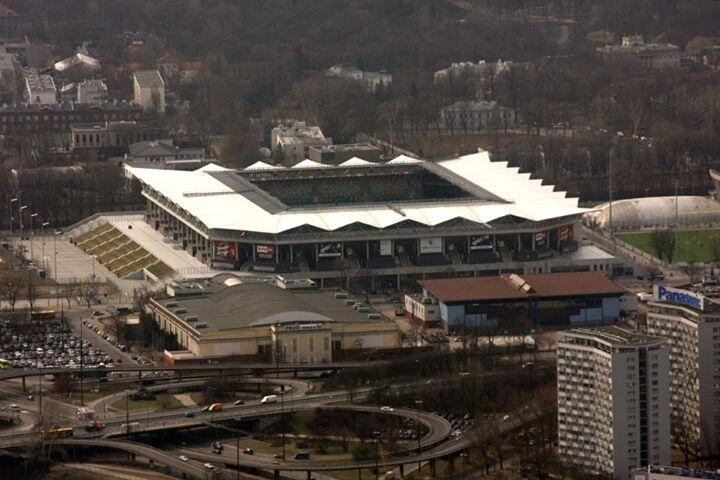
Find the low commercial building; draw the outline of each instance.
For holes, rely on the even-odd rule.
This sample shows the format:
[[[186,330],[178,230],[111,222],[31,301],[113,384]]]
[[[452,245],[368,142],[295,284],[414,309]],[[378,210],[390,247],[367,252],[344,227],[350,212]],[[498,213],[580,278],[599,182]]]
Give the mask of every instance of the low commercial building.
[[[304,122],[295,122],[290,125],[283,125],[273,128],[271,132],[271,149],[275,158],[289,165],[297,164],[307,158],[309,153],[308,150],[310,146],[323,146],[332,144],[332,139],[326,138],[319,126],[309,126]]]
[[[648,302],[647,329],[649,334],[667,338],[670,346],[670,383],[673,443],[679,448],[689,452],[693,456],[711,456],[720,452],[720,384],[718,370],[720,352],[720,302],[691,291],[662,286],[655,286],[652,300]]]
[[[47,105],[9,105],[0,107],[0,133],[20,135],[27,134],[69,132],[72,124],[83,123],[99,123],[107,121],[135,121],[143,119],[143,112],[140,106],[132,102],[126,101],[114,101],[96,105],[82,104],[71,102],[66,102]]]
[[[438,304],[443,327],[452,330],[480,327],[505,327],[539,325],[579,325],[616,323],[620,315],[620,299],[627,291],[598,272],[568,272],[560,273],[521,275],[517,274],[505,274],[500,276],[433,279],[419,281],[427,304]]]
[[[162,330],[174,334],[182,347],[193,354],[194,358],[229,356],[250,360],[275,360],[285,363],[308,363],[331,362],[335,356],[342,356],[349,351],[395,349],[399,347],[399,330],[396,324],[373,310],[370,306],[349,298],[346,293],[316,289],[313,282],[307,281],[288,282],[281,278],[269,283],[262,281],[242,280],[231,276],[219,284],[170,286],[164,298],[150,300],[147,309]]]
[[[681,51],[680,47],[670,44],[662,44],[646,43],[641,35],[623,36],[621,45],[608,45],[597,49],[597,52],[607,61],[621,63],[635,63],[651,69],[656,69],[679,68],[681,60]]]
[[[339,165],[344,162],[353,158],[358,158],[367,161],[376,163],[380,161],[381,157],[381,150],[371,144],[365,143],[358,143],[354,144],[318,145],[308,146],[309,160],[327,165]]]
[[[599,328],[580,328],[565,333],[557,347],[558,415],[558,453],[564,461],[592,475],[610,476],[618,480],[626,480],[632,470],[654,464],[669,464],[671,451],[670,436],[669,360],[667,339],[630,332],[614,326]]]
[[[143,110],[160,114],[164,113],[166,108],[165,95],[165,83],[160,73],[156,70],[140,70],[133,73],[133,83],[134,101],[138,104],[142,106]]]
[[[166,132],[162,129],[154,125],[143,122],[129,121],[114,121],[108,122],[73,124],[70,128],[70,145],[73,150],[92,149],[98,150],[109,149],[126,149],[132,144],[143,141],[151,141],[163,136]]]
[[[125,157],[125,163],[133,166],[145,168],[175,168],[181,164],[187,166],[181,169],[189,169],[193,170],[205,165],[210,162],[205,157],[205,153],[203,149],[198,147],[181,147],[177,145],[170,139],[160,139],[142,141],[129,145],[129,152]]]

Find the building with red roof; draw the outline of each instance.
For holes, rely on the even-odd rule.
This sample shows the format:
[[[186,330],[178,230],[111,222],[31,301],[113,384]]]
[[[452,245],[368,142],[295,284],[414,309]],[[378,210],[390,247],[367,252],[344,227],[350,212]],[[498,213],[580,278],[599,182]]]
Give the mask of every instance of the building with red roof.
[[[582,325],[616,323],[620,315],[620,299],[627,291],[598,272],[586,271],[528,275],[504,274],[499,276],[431,279],[419,281],[424,293],[420,302],[439,311],[439,320],[445,328],[450,330],[480,327],[493,327],[510,328],[525,325]]]

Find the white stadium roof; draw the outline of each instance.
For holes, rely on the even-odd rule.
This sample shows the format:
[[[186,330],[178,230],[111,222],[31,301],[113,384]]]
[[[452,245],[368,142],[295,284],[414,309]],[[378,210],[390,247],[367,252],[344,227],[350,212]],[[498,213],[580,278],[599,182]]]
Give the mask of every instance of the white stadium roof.
[[[488,152],[481,152],[441,162],[427,162],[428,167],[440,168],[449,175],[453,175],[468,186],[483,190],[499,200],[465,198],[439,202],[395,202],[391,204],[344,205],[325,208],[312,205],[305,209],[295,208],[273,212],[269,211],[214,177],[218,172],[203,170],[189,171],[167,170],[126,167],[128,172],[203,223],[208,228],[277,234],[304,225],[310,225],[326,231],[332,231],[354,223],[361,223],[382,229],[404,221],[411,220],[431,227],[456,218],[462,218],[482,224],[510,215],[533,221],[541,221],[559,217],[582,214],[588,210],[578,207],[578,198],[567,198],[565,192],[558,192],[550,185],[543,185],[540,179],[531,179],[529,173],[520,173],[517,167],[508,167],[507,162],[492,162]],[[279,169],[258,161],[245,170]],[[400,163],[426,163],[405,157]],[[351,168],[363,168],[359,165]]]

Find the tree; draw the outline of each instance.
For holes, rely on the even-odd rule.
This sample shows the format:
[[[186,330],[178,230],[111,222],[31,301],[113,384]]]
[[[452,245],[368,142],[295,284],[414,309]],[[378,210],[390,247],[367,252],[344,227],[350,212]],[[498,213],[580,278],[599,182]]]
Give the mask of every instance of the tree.
[[[63,285],[60,290],[60,294],[63,299],[67,302],[68,309],[71,308],[71,301],[78,298],[79,292],[79,286],[74,283],[68,283]]]
[[[671,230],[668,229],[664,230],[659,230],[652,232],[650,241],[653,251],[658,258],[662,260],[664,256],[667,259],[667,263],[671,264],[674,257],[676,245],[675,240],[675,233]]]
[[[96,300],[98,296],[99,290],[98,285],[94,283],[85,283],[80,286],[78,290],[80,297],[87,306],[88,309],[91,309]]]
[[[3,277],[0,286],[0,298],[1,298],[9,303],[12,311],[15,311],[15,306],[20,297],[22,291],[25,290],[27,282],[27,278],[25,274],[18,272],[11,272],[11,273]]]

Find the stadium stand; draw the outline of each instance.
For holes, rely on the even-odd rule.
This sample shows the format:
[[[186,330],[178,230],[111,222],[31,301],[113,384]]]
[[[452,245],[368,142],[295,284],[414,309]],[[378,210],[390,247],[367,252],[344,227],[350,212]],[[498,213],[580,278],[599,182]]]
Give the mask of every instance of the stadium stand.
[[[146,268],[157,278],[162,278],[170,275],[174,272],[169,266],[159,260],[112,225],[108,223],[82,234],[74,239],[74,244],[89,255],[94,255],[98,262],[119,277],[124,278],[135,274]]]

